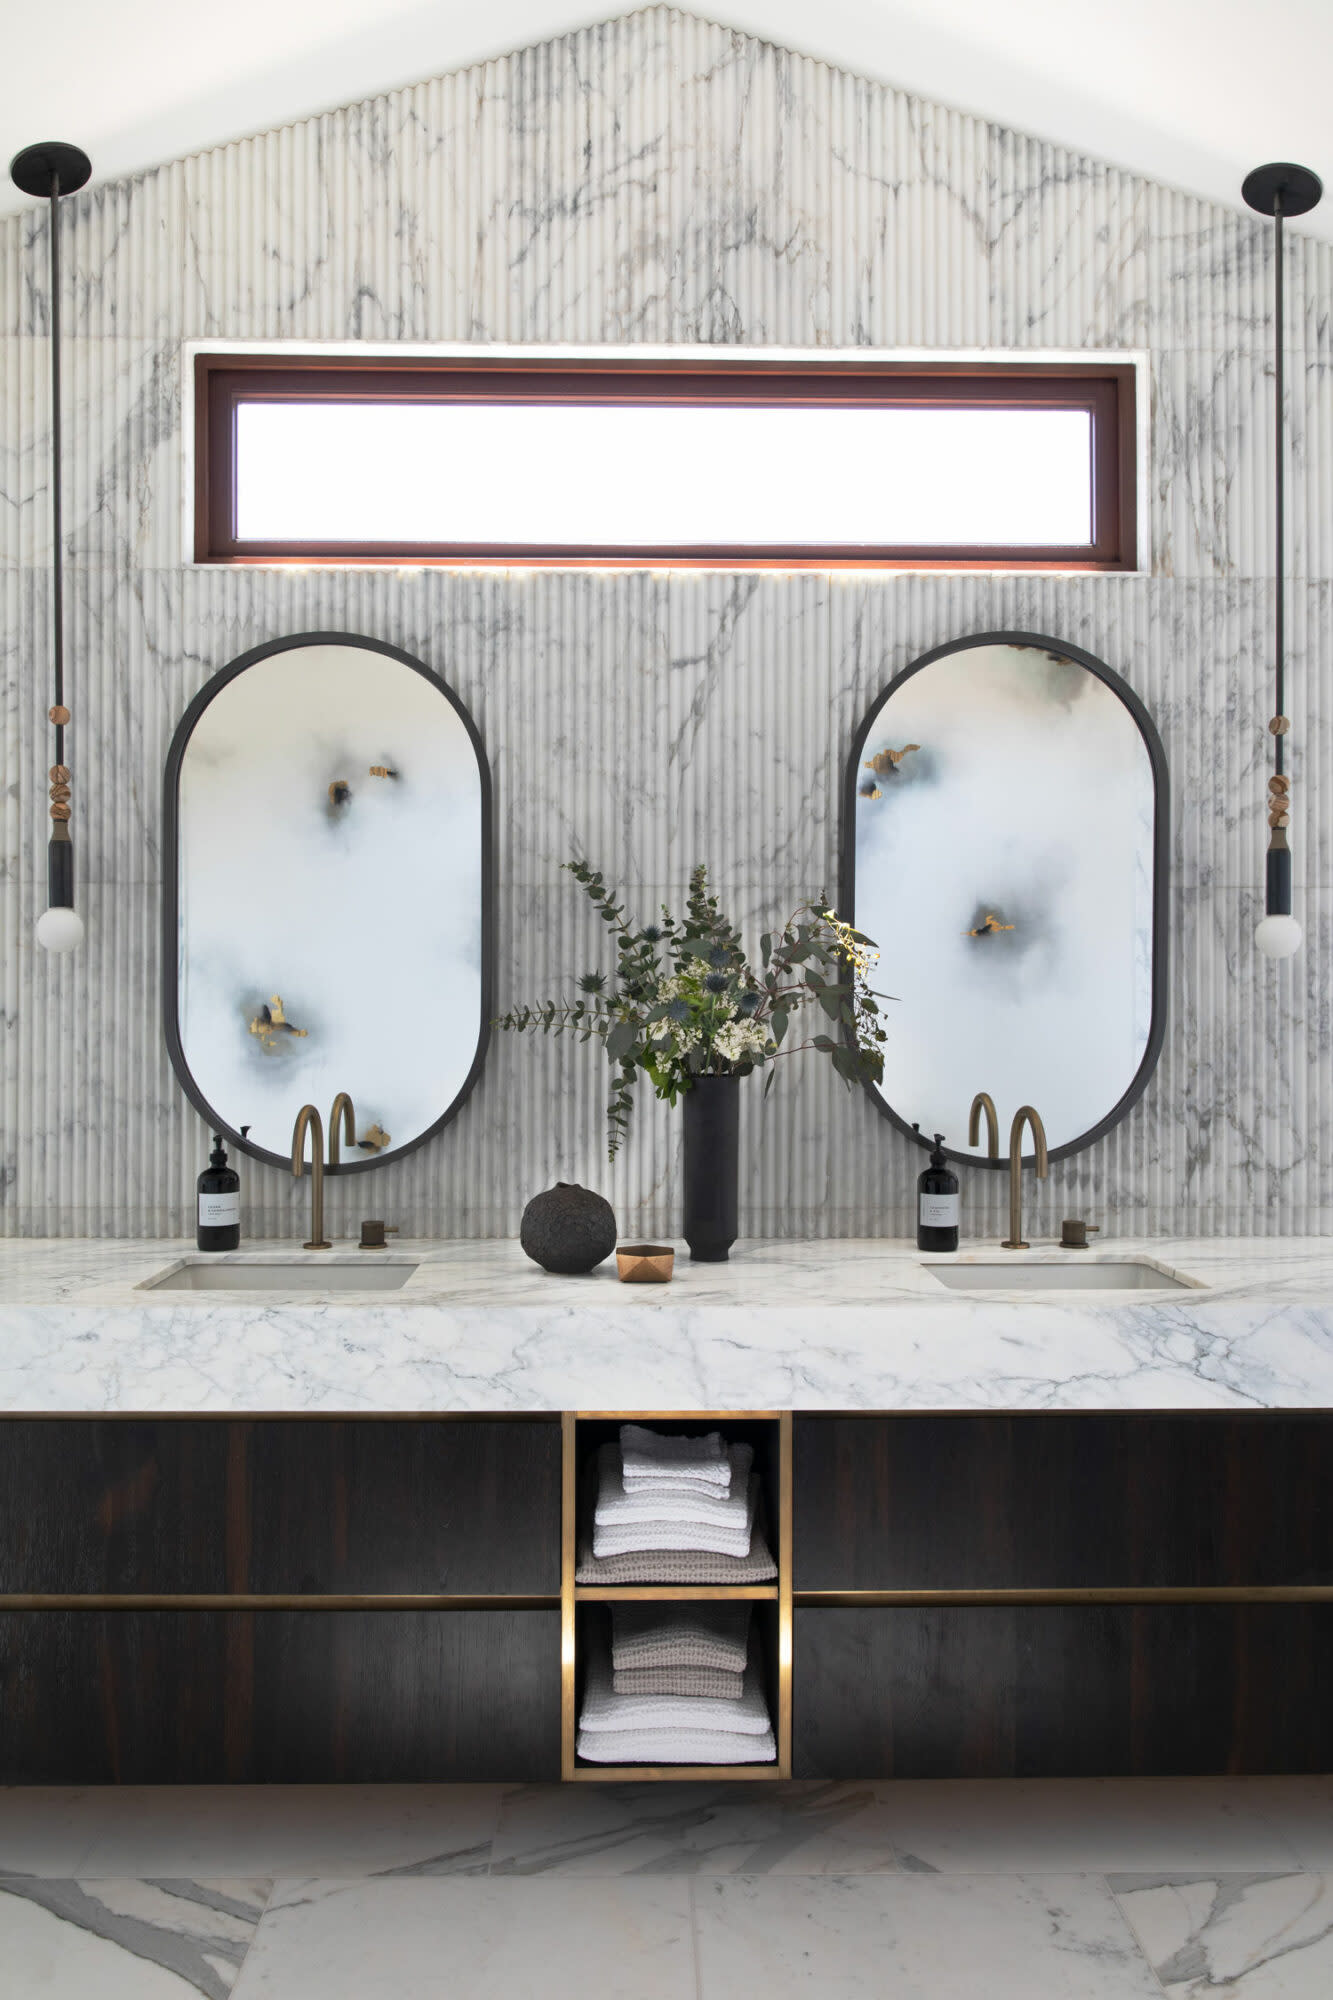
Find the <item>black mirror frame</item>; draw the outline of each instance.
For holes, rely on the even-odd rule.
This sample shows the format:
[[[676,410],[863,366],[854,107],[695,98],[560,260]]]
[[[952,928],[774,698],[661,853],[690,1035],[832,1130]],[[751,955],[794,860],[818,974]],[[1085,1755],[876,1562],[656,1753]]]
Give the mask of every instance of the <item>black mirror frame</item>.
[[[915,659],[875,696],[854,736],[845,770],[841,814],[840,915],[855,925],[856,817],[857,788],[863,752],[882,704],[909,679],[944,656],[981,647],[1007,645],[1043,649],[1082,666],[1111,689],[1131,715],[1148,750],[1154,781],[1152,1014],[1144,1055],[1129,1086],[1104,1118],[1076,1138],[1048,1151],[1050,1160],[1061,1160],[1088,1148],[1120,1123],[1141,1097],[1158,1062],[1165,1037],[1169,994],[1169,913],[1168,909],[1170,820],[1169,772],[1161,738],[1143,701],[1113,669],[1081,647],[1045,634],[1021,631],[988,631],[948,641]],[[864,1086],[877,1111],[908,1138],[928,1150],[934,1142],[905,1121],[869,1082]],[[1007,1153],[995,1160],[945,1146],[946,1158],[965,1165],[1008,1171]],[[1024,1155],[1026,1165],[1036,1156]]]
[[[466,1077],[450,1104],[426,1130],[386,1154],[324,1166],[326,1174],[349,1175],[370,1171],[406,1157],[437,1136],[457,1115],[480,1079],[489,1044],[494,1010],[496,937],[492,781],[485,747],[476,723],[458,694],[435,672],[407,651],[377,639],[347,632],[307,632],[264,642],[233,660],[213,674],[190,701],[173,735],[165,766],[163,803],[164,867],[162,908],[163,1024],[168,1051],[177,1079],[194,1109],[236,1149],[264,1163],[290,1172],[290,1157],[271,1152],[246,1138],[210,1105],[193,1077],[181,1042],[178,1011],[179,893],[179,784],[184,755],[199,718],[223,688],[259,661],[287,651],[310,646],[344,646],[379,653],[419,673],[452,706],[468,734],[478,763],[481,813],[481,966],[480,1019],[475,1054]]]

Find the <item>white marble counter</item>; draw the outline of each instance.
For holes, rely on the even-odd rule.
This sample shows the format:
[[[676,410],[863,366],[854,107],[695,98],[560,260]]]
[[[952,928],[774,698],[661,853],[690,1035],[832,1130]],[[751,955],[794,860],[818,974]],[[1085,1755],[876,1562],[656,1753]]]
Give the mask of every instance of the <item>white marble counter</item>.
[[[552,1278],[530,1263],[514,1242],[396,1243],[386,1258],[416,1264],[401,1291],[207,1294],[141,1289],[194,1252],[189,1244],[67,1241],[0,1243],[0,1410],[15,1411],[339,1411],[782,1408],[823,1409],[1333,1408],[1333,1240],[1177,1241],[1114,1239],[1085,1254],[1036,1245],[1031,1260],[1078,1266],[1137,1258],[1188,1281],[1188,1290],[959,1295],[937,1282],[930,1263],[1008,1259],[991,1245],[970,1245],[960,1259],[929,1260],[904,1243],[856,1241],[742,1243],[728,1265],[694,1266],[683,1256],[670,1286],[620,1286],[612,1262],[587,1278]],[[249,1245],[240,1261],[305,1259],[287,1244]],[[367,1260],[348,1245],[325,1254],[321,1266]]]

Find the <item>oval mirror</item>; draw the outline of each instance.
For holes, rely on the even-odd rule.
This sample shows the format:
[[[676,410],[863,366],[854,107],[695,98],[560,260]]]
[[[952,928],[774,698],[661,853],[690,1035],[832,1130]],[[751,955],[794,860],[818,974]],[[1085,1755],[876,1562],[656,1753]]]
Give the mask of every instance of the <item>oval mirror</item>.
[[[370,1166],[420,1145],[455,1114],[480,1073],[491,1016],[490,782],[485,753],[473,722],[453,692],[419,661],[391,646],[346,634],[307,634],[262,645],[223,668],[195,697],[175,733],[166,769],[165,1028],[173,1064],[189,1097],[211,1126],[254,1155],[288,1166],[296,1113],[310,1101],[327,1124],[335,1094],[349,1092],[355,1108],[356,1143],[342,1142],[340,1172]]]
[[[991,633],[942,645],[909,666],[874,703],[852,747],[844,796],[843,907],[881,949],[877,985],[887,993],[884,1080],[871,1091],[882,1110],[905,1132],[943,1133],[952,1156],[984,1162],[986,1140],[967,1146],[968,1113],[975,1093],[987,1090],[998,1108],[1004,1154],[1011,1117],[1025,1103],[1039,1110],[1052,1155],[1074,1152],[1108,1131],[1138,1099],[1161,1051],[1166,1001],[1167,772],[1160,740],[1142,703],[1113,670],[1077,647],[1033,633]]]

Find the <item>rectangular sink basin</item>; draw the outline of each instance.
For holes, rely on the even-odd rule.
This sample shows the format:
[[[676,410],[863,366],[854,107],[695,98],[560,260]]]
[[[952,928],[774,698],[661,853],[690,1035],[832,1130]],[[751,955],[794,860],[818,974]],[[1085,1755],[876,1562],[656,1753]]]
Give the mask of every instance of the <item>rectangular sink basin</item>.
[[[232,1263],[208,1261],[189,1261],[144,1282],[140,1289],[186,1292],[298,1292],[387,1291],[401,1289],[418,1265],[404,1261],[377,1261],[368,1257],[363,1263],[321,1262],[316,1252],[300,1262]]]
[[[1145,1263],[1135,1261],[1079,1260],[1058,1263],[1004,1262],[924,1266],[939,1283],[957,1291],[1087,1291],[1091,1292],[1164,1291],[1192,1288],[1187,1281]]]

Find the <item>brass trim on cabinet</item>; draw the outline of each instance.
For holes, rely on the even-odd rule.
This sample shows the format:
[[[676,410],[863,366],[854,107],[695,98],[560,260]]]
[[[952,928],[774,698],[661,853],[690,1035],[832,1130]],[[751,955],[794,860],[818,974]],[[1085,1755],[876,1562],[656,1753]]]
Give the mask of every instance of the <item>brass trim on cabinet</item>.
[[[383,1612],[426,1610],[556,1609],[562,1600],[553,1594],[327,1593],[82,1593],[0,1593],[0,1611],[238,1611],[253,1612],[298,1610],[320,1612],[359,1610]]]
[[[561,1604],[561,1778],[567,1781],[575,1776],[576,1694],[576,1590],[575,1583],[578,1479],[577,1444],[577,1414],[565,1411],[561,1418],[562,1433]]]
[[[793,1490],[793,1419],[791,1411],[779,1416],[778,1597],[778,1673],[776,1733],[779,1777],[790,1779],[792,1768],[793,1552],[794,1495]]]
[[[795,1608],[889,1608],[1116,1605],[1333,1602],[1332,1585],[1225,1586],[1147,1586],[972,1589],[798,1590],[794,1593]]]

